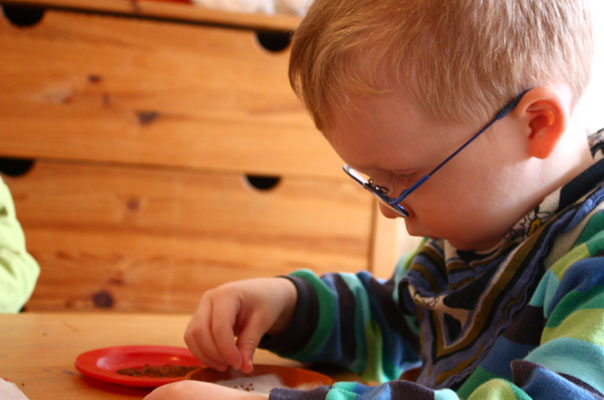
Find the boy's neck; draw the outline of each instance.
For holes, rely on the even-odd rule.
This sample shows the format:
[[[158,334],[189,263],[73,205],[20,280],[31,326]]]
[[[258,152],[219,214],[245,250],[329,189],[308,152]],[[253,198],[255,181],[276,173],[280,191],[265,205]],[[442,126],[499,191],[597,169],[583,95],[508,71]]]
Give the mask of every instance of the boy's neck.
[[[594,163],[585,130],[577,129],[569,124],[558,144],[550,156],[544,159],[530,157],[518,163],[513,185],[507,185],[514,193],[506,207],[499,207],[490,224],[489,236],[482,236],[480,241],[466,243],[450,240],[450,244],[459,250],[480,251],[486,251],[498,246],[516,224],[543,202],[546,197],[570,182]]]
[[[534,159],[530,160],[526,167],[532,170],[530,174],[531,178],[526,185],[526,189],[537,188],[527,196],[526,208],[518,210],[517,218],[510,218],[508,231],[527,214],[541,204],[547,196],[563,187],[591,166],[594,162],[588,142],[586,133],[580,129],[569,126],[560,142],[551,156],[544,160]],[[504,238],[502,236],[484,245],[480,250],[491,248],[499,243]]]

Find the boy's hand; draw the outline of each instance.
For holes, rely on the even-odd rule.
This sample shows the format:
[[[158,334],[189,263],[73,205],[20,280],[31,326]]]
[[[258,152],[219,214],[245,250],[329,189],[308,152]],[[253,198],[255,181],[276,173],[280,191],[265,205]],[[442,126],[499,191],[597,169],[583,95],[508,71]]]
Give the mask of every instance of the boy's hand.
[[[266,399],[262,396],[205,382],[189,380],[185,380],[161,386],[154,390],[142,400],[175,400],[173,399],[184,400],[214,399],[221,400],[255,400]]]
[[[204,293],[199,306],[188,326],[185,335],[185,341],[195,357],[209,367],[223,371],[229,366],[247,373],[253,371],[252,360],[254,350],[265,333],[275,334],[280,332],[288,323],[293,313],[297,299],[296,288],[292,282],[283,278],[261,278],[228,283]]]

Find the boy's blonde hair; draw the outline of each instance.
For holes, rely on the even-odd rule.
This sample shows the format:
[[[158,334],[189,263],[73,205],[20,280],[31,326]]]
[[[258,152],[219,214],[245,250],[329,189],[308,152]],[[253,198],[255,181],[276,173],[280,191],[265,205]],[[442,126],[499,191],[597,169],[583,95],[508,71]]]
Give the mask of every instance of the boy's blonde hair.
[[[438,121],[463,122],[483,122],[489,119],[497,109],[527,88],[564,82],[572,88],[575,105],[589,80],[593,48],[592,28],[588,7],[584,0],[315,0],[294,35],[288,76],[293,88],[303,100],[319,129],[328,127],[334,112],[345,112],[350,93],[403,93],[428,116]]]

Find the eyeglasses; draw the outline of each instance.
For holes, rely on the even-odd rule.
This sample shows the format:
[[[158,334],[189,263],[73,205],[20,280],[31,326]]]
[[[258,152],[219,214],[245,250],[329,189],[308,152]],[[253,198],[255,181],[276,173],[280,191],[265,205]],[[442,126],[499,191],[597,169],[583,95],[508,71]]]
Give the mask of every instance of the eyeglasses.
[[[425,182],[448,162],[489,128],[493,124],[497,121],[502,119],[510,113],[515,108],[526,91],[524,91],[512,101],[507,104],[481,129],[471,137],[431,171],[421,178],[397,197],[393,198],[388,196],[388,187],[377,185],[371,178],[367,179],[360,173],[347,165],[343,166],[344,171],[353,179],[399,215],[406,218],[410,215],[400,203]]]

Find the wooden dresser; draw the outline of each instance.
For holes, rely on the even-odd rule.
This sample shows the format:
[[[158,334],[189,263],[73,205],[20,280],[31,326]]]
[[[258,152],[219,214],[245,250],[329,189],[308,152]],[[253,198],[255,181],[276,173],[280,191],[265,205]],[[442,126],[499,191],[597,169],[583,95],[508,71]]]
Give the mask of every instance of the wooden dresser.
[[[204,290],[230,280],[282,274],[298,268],[310,268],[318,273],[367,269],[387,277],[401,250],[410,247],[398,224],[379,217],[374,200],[348,180],[341,171],[341,162],[318,131],[289,87],[287,76],[289,34],[300,21],[296,18],[225,13],[181,4],[118,0],[0,1],[4,10],[0,18],[0,167],[13,195],[31,254],[40,262],[42,272],[28,310],[109,309],[128,311],[192,312]]]

